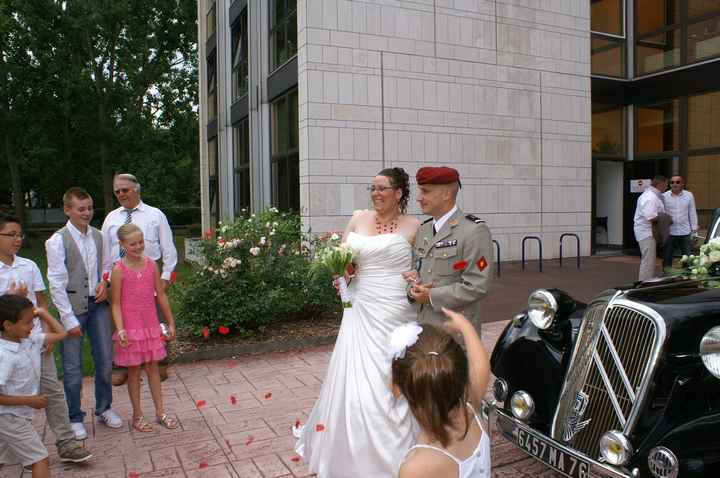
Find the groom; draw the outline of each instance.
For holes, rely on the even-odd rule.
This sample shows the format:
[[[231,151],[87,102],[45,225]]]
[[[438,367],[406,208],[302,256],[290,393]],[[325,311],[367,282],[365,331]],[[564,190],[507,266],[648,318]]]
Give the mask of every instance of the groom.
[[[413,253],[413,259],[417,272],[416,280],[409,285],[408,299],[417,305],[418,321],[439,324],[445,318],[440,310],[444,307],[463,313],[473,324],[479,334],[481,326],[480,301],[487,295],[492,266],[492,243],[490,231],[484,221],[471,214],[464,214],[456,204],[457,195],[461,186],[457,170],[447,167],[424,167],[419,169],[416,176],[419,192],[418,201],[424,214],[432,216],[418,228]]]

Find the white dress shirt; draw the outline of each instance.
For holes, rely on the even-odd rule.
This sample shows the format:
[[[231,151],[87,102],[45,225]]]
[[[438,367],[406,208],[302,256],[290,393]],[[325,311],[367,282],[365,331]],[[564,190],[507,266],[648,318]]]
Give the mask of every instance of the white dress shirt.
[[[6,294],[13,285],[25,284],[27,288],[27,298],[36,306],[38,306],[36,292],[43,291],[46,289],[41,273],[37,265],[31,260],[17,256],[15,256],[12,266],[0,261],[0,295]],[[34,327],[32,333],[35,334],[42,331],[40,319],[34,318]]]
[[[444,225],[450,218],[454,214],[455,214],[458,209],[457,205],[454,205],[452,209],[448,212],[436,220],[433,221],[433,225],[435,229],[436,233],[440,231]]]
[[[171,229],[164,213],[160,210],[146,204],[141,201],[133,212],[131,222],[139,227],[143,231],[146,256],[156,261],[162,258],[163,264],[161,278],[170,281],[172,273],[177,264],[177,253],[174,243]],[[107,215],[102,226],[103,242],[103,274],[111,272],[113,264],[120,259],[120,249],[117,231],[125,223],[127,216],[125,208],[121,207],[114,210]]]
[[[62,236],[56,232],[46,242],[48,269],[47,276],[52,300],[60,314],[61,321],[66,330],[70,330],[80,325],[78,320],[73,311],[67,292],[67,286],[69,278],[65,260],[65,249]],[[69,221],[66,225],[82,257],[88,276],[88,293],[93,296],[98,285],[97,270],[98,253],[97,248],[89,227],[84,234]]]
[[[673,194],[670,189],[663,194],[663,200],[666,211],[672,218],[673,222],[670,228],[670,235],[677,236],[684,236],[698,230],[698,220],[694,197],[691,192],[683,190],[678,194]]]
[[[30,396],[38,394],[41,375],[41,357],[46,337],[44,333],[33,334],[27,339],[22,339],[19,343],[0,338],[0,394],[15,396]],[[34,409],[28,406],[8,406],[0,405],[0,414],[8,414],[30,419],[34,416]]]
[[[653,237],[652,226],[652,221],[658,217],[658,214],[666,212],[665,210],[660,191],[651,185],[644,191],[638,199],[634,219],[634,231],[637,242]]]

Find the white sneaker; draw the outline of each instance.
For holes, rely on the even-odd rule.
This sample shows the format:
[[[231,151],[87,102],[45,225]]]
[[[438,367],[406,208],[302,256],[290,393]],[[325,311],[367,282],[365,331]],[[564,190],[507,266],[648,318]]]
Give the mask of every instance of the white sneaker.
[[[88,436],[87,432],[82,422],[71,422],[70,425],[73,432],[76,440],[85,440]]]
[[[110,408],[98,416],[98,421],[102,422],[107,426],[111,428],[120,428],[122,425],[122,420],[120,416],[113,410]]]

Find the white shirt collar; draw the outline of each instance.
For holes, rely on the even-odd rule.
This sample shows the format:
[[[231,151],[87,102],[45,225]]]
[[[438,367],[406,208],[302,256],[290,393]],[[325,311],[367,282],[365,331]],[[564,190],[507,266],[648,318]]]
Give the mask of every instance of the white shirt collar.
[[[11,269],[15,267],[18,263],[17,256],[14,256],[13,259],[13,263],[10,265],[6,264],[4,261],[0,261],[0,269],[5,268],[9,268]]]
[[[20,344],[19,342],[16,342],[5,339],[1,337],[0,338],[0,348],[3,348],[11,352],[18,352]]]
[[[69,221],[68,221],[66,225],[66,226],[70,231],[73,234],[77,237],[83,237],[85,238],[90,236],[90,226],[88,226],[87,231],[84,233],[81,231]]]
[[[433,221],[433,225],[435,226],[436,231],[440,231],[444,225],[450,218],[452,215],[456,213],[458,209],[457,204],[455,204],[452,209],[438,219]]]

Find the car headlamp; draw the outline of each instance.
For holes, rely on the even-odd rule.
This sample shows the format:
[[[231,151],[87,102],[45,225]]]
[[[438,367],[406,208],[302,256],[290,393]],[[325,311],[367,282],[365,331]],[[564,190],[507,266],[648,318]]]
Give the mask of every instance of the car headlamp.
[[[528,308],[527,313],[529,318],[536,327],[543,330],[549,328],[553,322],[558,309],[558,304],[553,294],[544,289],[539,289],[530,294],[528,301]]]
[[[607,432],[601,437],[599,445],[600,453],[606,461],[612,465],[619,466],[626,464],[629,460],[633,452],[633,448],[629,441],[621,432],[612,430]]]
[[[710,329],[703,337],[700,343],[699,350],[702,361],[708,371],[717,378],[720,378],[720,326]]]
[[[533,413],[535,408],[534,401],[528,393],[524,391],[516,391],[511,398],[510,406],[512,414],[518,419],[524,421],[528,419]]]

